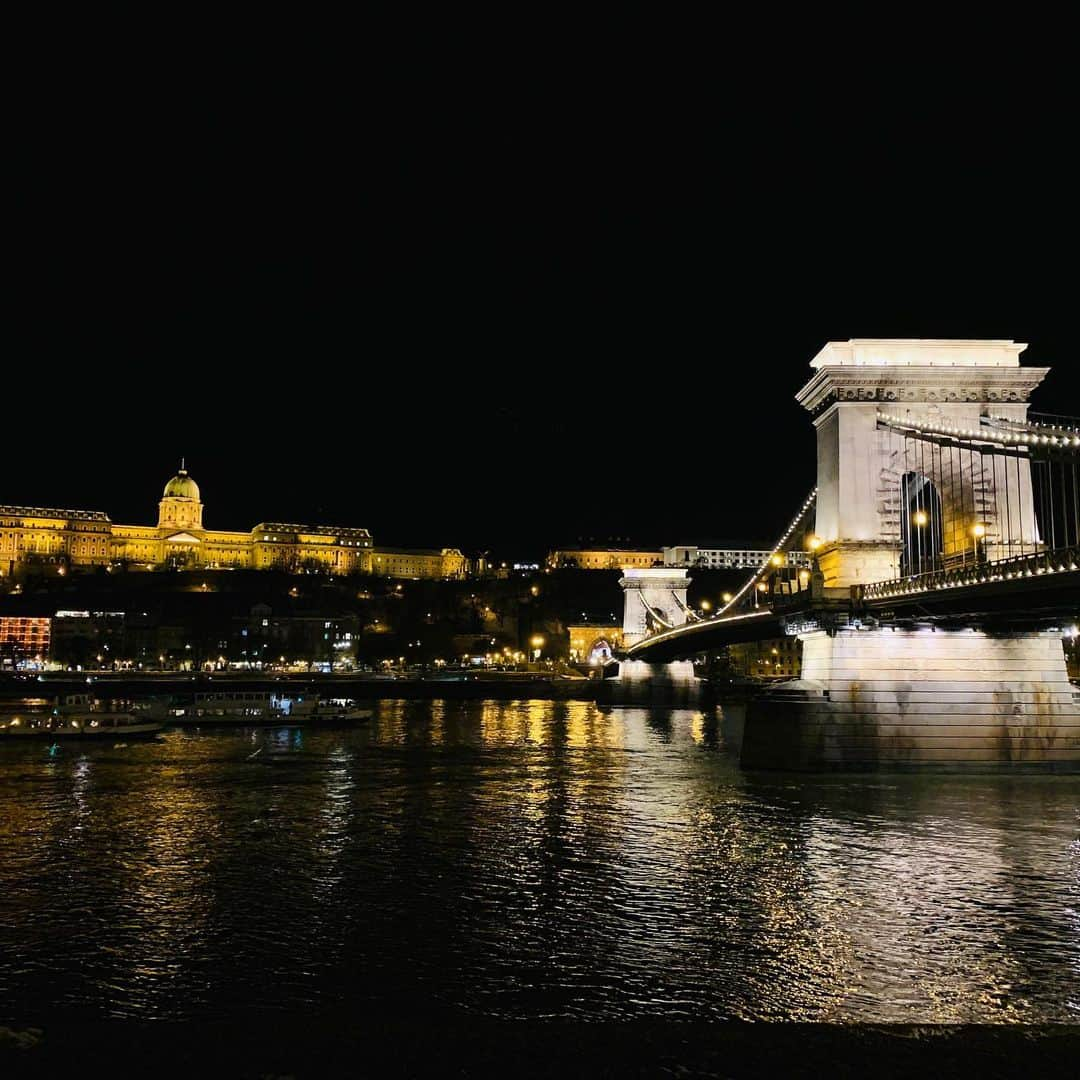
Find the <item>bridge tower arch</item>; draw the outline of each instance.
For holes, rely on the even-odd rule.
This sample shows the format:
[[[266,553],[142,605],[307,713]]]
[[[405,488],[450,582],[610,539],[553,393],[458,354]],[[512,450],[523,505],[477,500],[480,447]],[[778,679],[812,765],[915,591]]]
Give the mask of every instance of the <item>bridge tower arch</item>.
[[[931,448],[878,424],[881,412],[907,422],[977,430],[984,415],[1015,422],[1026,420],[1030,395],[1050,369],[1020,366],[1019,357],[1026,345],[1009,340],[855,339],[828,343],[810,363],[815,372],[796,398],[811,414],[817,433],[817,491],[815,532],[819,545],[817,554],[826,590],[846,594],[852,586],[900,577],[910,525],[903,478],[913,473],[929,481],[940,503],[941,558],[946,562],[964,556],[975,528],[993,557],[1008,555],[1019,536],[1029,549],[1039,541],[1029,469],[1006,480],[1007,459],[971,457],[949,476]]]
[[[938,569],[942,564],[944,527],[941,497],[933,480],[919,472],[909,471],[900,478],[899,520],[901,540],[900,575],[911,575]]]

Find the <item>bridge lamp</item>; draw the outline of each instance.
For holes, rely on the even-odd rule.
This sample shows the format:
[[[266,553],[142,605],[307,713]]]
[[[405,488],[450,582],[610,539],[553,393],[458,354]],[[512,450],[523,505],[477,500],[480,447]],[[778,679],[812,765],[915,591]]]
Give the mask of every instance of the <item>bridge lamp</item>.
[[[806,545],[809,550],[814,551],[818,549],[821,546],[822,542],[821,538],[812,534],[806,538]]]
[[[986,536],[986,527],[983,523],[978,523],[973,526],[972,531],[973,536],[978,540]]]
[[[708,612],[712,609],[712,605],[710,601],[706,599],[701,601],[700,607],[702,611]]]
[[[722,602],[725,604],[731,603],[733,596],[730,592],[724,592],[721,597]]]
[[[771,564],[775,567],[780,567],[783,562],[782,556],[778,554],[774,554],[770,560]]]
[[[811,576],[808,570],[803,569],[799,573],[799,581],[804,587],[808,582]]]
[[[925,526],[928,521],[928,516],[925,511],[917,510],[913,516],[913,521],[916,526]]]
[[[765,582],[760,582],[757,586],[757,590],[763,593],[767,591],[768,587]]]

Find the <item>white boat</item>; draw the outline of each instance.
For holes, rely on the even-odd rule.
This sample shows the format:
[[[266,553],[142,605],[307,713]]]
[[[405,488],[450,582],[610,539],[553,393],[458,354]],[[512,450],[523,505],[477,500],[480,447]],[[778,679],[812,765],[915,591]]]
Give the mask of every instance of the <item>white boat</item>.
[[[174,710],[170,718],[172,724],[192,726],[290,726],[355,723],[371,717],[371,712],[358,709],[353,702],[343,699],[321,700],[316,694],[286,695],[276,692],[241,692],[226,690],[215,692],[201,692],[196,694],[192,703],[181,710]]]
[[[345,698],[322,699],[316,695],[297,703],[293,708],[293,717],[296,721],[304,723],[330,725],[356,723],[370,719],[373,715],[373,711],[360,708],[354,700]]]
[[[134,707],[120,708],[95,701],[88,695],[69,695],[47,710],[19,709],[0,715],[0,741],[33,738],[62,739],[103,739],[151,737],[163,731],[166,724],[149,710]]]

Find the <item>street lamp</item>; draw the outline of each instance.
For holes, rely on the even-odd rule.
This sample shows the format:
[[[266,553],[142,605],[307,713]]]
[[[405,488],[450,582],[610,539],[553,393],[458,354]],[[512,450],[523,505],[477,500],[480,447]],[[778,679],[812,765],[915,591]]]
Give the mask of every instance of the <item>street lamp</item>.
[[[530,640],[533,651],[533,658],[537,660],[540,658],[542,649],[545,643],[545,638],[541,635],[533,635]]]
[[[928,515],[923,509],[917,509],[912,516],[912,522],[920,531],[916,532],[917,572],[921,574],[923,570],[923,539],[922,528],[925,527],[928,521]]]
[[[980,522],[974,525],[971,530],[973,538],[974,558],[976,563],[980,562],[980,553],[981,543],[984,539],[986,535],[986,525]]]

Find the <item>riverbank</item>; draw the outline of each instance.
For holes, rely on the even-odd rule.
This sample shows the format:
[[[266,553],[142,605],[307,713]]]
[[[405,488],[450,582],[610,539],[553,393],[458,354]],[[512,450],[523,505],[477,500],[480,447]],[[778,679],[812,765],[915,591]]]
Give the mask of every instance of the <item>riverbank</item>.
[[[50,1026],[39,1034],[0,1035],[0,1067],[6,1076],[115,1075],[270,1077],[365,1076],[669,1077],[852,1076],[901,1077],[935,1075],[970,1075],[982,1077],[1073,1076],[1080,1056],[1080,1028],[1072,1026],[985,1026],[766,1024],[504,1022],[467,1015],[402,1019],[397,1015],[314,1017],[295,1015],[238,1026],[234,1023],[106,1022]]]
[[[201,692],[270,692],[315,693],[366,700],[501,700],[608,701],[603,679],[544,672],[477,672],[452,676],[418,673],[376,677],[369,673],[347,674],[321,674],[317,673],[268,675],[156,673],[50,673],[40,676],[0,675],[0,701],[89,692],[100,698],[186,697]],[[723,685],[700,681],[701,705],[725,702],[742,704],[755,692],[754,687]],[[682,705],[684,694],[657,689],[635,704]]]
[[[455,677],[417,673],[389,676],[374,676],[370,674],[325,674],[313,673],[272,675],[95,673],[91,674],[57,673],[27,678],[7,676],[0,680],[0,698],[11,700],[28,696],[48,697],[72,693],[92,693],[101,698],[172,696],[182,697],[201,692],[316,692],[326,697],[343,696],[365,700],[393,699],[412,700],[595,700],[601,680],[539,672],[468,672]]]

